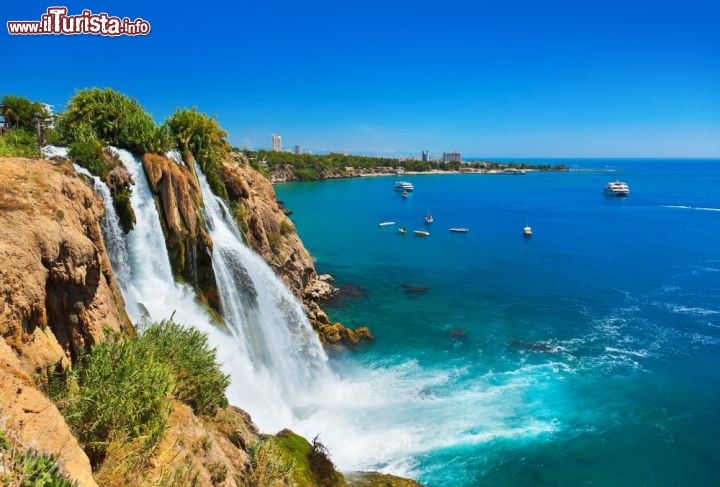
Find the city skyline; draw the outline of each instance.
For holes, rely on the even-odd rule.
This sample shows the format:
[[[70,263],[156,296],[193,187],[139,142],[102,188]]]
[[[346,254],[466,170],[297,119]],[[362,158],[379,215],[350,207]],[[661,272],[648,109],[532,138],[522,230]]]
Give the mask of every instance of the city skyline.
[[[413,155],[429,147],[486,157],[720,157],[720,63],[716,62],[720,31],[715,25],[720,9],[716,2],[690,0],[681,4],[649,2],[607,2],[600,5],[563,1],[546,4],[520,0],[511,4],[452,2],[422,4],[369,2],[341,9],[331,2],[277,3],[272,23],[262,5],[249,4],[242,7],[242,22],[238,23],[235,3],[221,1],[204,10],[181,0],[171,9],[134,0],[101,7],[77,1],[67,2],[68,12],[76,14],[86,8],[149,21],[153,29],[148,36],[112,38],[88,35],[12,36],[3,31],[4,63],[14,69],[3,80],[2,93],[13,93],[49,103],[59,112],[77,88],[112,87],[137,99],[160,123],[178,107],[192,107],[214,116],[229,133],[230,144],[258,149],[266,146],[268,133],[284,133],[287,141],[320,151]],[[4,5],[4,21],[38,18],[48,5],[32,0]],[[82,62],[69,63],[65,52],[83,52]],[[48,52],[38,66],[30,52]],[[454,25],[452,33],[431,29],[447,23]],[[280,58],[298,60],[291,69],[276,60]],[[369,35],[365,27],[369,21],[382,36]],[[192,29],[191,41],[178,25]],[[432,28],[418,31],[416,25],[427,25]],[[308,26],[298,36],[297,25]]]

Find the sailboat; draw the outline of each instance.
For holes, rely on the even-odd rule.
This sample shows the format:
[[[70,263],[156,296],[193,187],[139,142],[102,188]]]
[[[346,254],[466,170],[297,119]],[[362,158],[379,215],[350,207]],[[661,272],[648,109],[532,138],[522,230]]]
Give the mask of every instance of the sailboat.
[[[532,228],[528,225],[527,218],[526,216],[526,224],[524,228],[523,229],[523,234],[525,237],[529,237],[532,236]]]
[[[429,209],[428,208],[428,212],[424,219],[425,223],[426,224],[430,224],[434,221],[432,216],[430,213]]]

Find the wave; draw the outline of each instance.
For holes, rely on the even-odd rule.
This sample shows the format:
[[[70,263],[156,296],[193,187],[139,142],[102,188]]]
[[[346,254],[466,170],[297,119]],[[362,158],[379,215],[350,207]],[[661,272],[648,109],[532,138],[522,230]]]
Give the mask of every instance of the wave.
[[[684,205],[661,205],[661,207],[666,208],[685,209],[689,209],[703,211],[711,211],[720,212],[720,208],[704,207],[700,207]]]

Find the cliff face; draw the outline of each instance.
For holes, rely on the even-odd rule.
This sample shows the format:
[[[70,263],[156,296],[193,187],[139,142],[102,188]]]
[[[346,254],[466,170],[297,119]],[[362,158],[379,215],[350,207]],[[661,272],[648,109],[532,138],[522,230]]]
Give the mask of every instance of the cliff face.
[[[147,154],[142,159],[143,165],[150,187],[158,199],[158,208],[160,213],[172,267],[176,274],[195,288],[200,298],[213,308],[219,311],[220,305],[211,258],[212,242],[205,228],[201,210],[202,202],[200,189],[191,166],[181,166],[168,158],[152,154]]]
[[[186,405],[174,400],[168,430],[151,458],[138,460],[131,444],[111,452],[95,471],[57,407],[43,391],[50,372],[71,366],[79,354],[105,339],[107,330],[131,335],[134,331],[124,311],[124,303],[111,268],[98,223],[103,214],[103,202],[75,172],[70,163],[0,158],[0,365],[0,432],[18,452],[31,451],[56,457],[59,471],[82,487],[133,485],[168,485],[229,486],[280,485],[287,486],[348,485],[341,475],[325,462],[324,475],[332,470],[332,483],[317,480],[317,467],[309,454],[311,443],[287,430],[275,435],[261,435],[246,412],[230,406],[211,416],[198,416]],[[315,325],[322,315],[339,342],[354,332],[338,324],[332,325],[315,301],[333,290],[327,277],[317,276],[312,261],[294,232],[285,234],[278,245],[271,235],[284,224],[291,225],[278,206],[271,186],[257,173],[240,171],[231,180],[248,193],[243,206],[254,247],[265,254],[295,293],[304,298]],[[149,157],[143,163],[162,207],[167,232],[183,242],[200,241],[207,246],[198,212],[199,189],[181,168],[167,159]],[[356,475],[349,485],[370,477]],[[17,475],[10,466],[0,473]]]
[[[269,180],[249,166],[243,158],[225,161],[220,174],[227,188],[229,196],[236,202],[236,215],[248,244],[263,257],[288,286],[298,298],[302,300],[311,323],[318,333],[322,342],[327,345],[343,344],[348,345],[356,345],[362,340],[373,340],[372,336],[367,326],[352,330],[337,323],[332,323],[327,314],[320,308],[320,303],[332,295],[336,290],[332,285],[332,278],[328,275],[318,276],[313,261],[297,234],[293,223],[285,214],[277,201],[275,192]]]
[[[77,355],[103,339],[105,327],[117,331],[131,332],[132,328],[124,311],[124,302],[115,281],[104,246],[98,222],[103,213],[103,203],[88,186],[76,176],[71,165],[20,159],[0,159],[0,310],[0,418],[4,423],[3,427],[18,445],[59,455],[61,469],[83,485],[95,485],[87,456],[79,447],[58,410],[36,387],[33,378],[41,383],[53,369],[67,367]]]

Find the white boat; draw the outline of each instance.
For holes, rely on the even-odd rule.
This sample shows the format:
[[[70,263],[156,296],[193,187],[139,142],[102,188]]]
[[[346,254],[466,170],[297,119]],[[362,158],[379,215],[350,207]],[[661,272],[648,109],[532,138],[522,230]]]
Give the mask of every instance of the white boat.
[[[397,223],[393,221],[381,221],[379,224],[379,226],[389,226],[394,225]]]
[[[401,191],[410,192],[414,190],[414,187],[412,183],[405,181],[399,181],[395,183],[394,190],[397,191]]]
[[[428,212],[424,219],[425,223],[425,224],[429,224],[433,223],[434,220],[428,209]]]
[[[430,235],[430,233],[426,231],[422,230],[415,230],[414,233],[415,235],[420,236],[426,237]]]
[[[402,227],[400,228],[399,228],[398,232],[401,234],[406,234],[407,230],[403,227]]]
[[[624,197],[629,195],[630,190],[628,184],[625,182],[618,181],[612,182],[608,182],[605,188],[605,193],[608,195]]]
[[[467,228],[461,227],[459,228],[450,228],[450,231],[456,233],[466,233],[470,230]]]
[[[524,228],[523,229],[523,234],[525,237],[529,237],[532,236],[532,228],[528,225],[527,220],[527,216],[526,218],[526,224]]]

